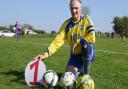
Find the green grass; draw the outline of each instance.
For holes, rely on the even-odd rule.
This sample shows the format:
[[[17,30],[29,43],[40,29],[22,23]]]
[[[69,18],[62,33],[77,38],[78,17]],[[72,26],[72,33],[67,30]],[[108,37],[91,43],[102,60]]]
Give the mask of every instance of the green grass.
[[[25,68],[29,61],[31,61],[33,57],[40,53],[43,53],[43,50],[48,46],[46,45],[41,45],[44,44],[48,44],[54,39],[52,38],[36,38],[24,37],[19,40],[20,41],[15,41],[15,38],[0,38],[0,85],[0,89],[30,89],[25,82],[24,77],[24,72]],[[91,70],[91,74],[90,74],[94,80],[95,84],[95,89],[128,89],[128,54],[111,53],[100,51],[97,50],[103,50],[113,52],[128,53],[128,41],[124,42],[119,38],[114,39],[106,38],[97,38],[97,41],[95,45],[97,51],[97,55],[95,60],[92,64]],[[54,70],[60,75],[64,72],[66,67],[69,56],[69,48],[64,46],[60,48],[59,51],[54,54],[50,57],[44,61],[46,65],[47,69],[51,69]],[[66,46],[67,46],[67,44],[63,44]]]

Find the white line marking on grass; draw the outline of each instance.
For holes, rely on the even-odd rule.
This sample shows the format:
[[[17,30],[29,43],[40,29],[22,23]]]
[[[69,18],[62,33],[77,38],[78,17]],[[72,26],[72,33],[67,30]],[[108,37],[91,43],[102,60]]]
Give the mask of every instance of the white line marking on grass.
[[[116,52],[109,51],[101,50],[97,50],[95,51],[101,52],[113,54],[124,54],[128,55],[128,53]],[[50,45],[48,44],[37,43],[33,43],[23,42],[18,42],[21,43],[26,43],[31,44],[44,45]],[[68,46],[62,46],[65,47],[70,47]]]
[[[37,43],[25,42],[20,42],[18,43],[22,43],[27,44],[25,43],[32,44],[43,45],[48,45],[50,44],[45,44]]]
[[[118,52],[114,52],[102,50],[96,50],[96,51],[108,53],[113,54],[124,54],[128,55],[128,53],[124,53]]]

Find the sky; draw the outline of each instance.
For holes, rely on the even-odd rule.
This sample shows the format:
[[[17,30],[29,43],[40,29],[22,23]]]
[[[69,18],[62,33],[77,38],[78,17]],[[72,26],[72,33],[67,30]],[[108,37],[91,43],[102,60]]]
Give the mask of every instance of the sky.
[[[16,21],[19,21],[20,24],[29,24],[33,26],[34,28],[39,29],[45,30],[46,32],[50,32],[54,30],[54,31],[58,32],[61,26],[64,21],[71,17],[69,6],[69,1],[71,0],[0,0],[0,26],[6,26],[15,24]],[[98,30],[104,32],[111,32],[113,24],[110,22],[112,22],[114,17],[117,16],[121,17],[126,16],[128,16],[128,0],[81,0],[83,5],[87,6],[88,7],[90,11],[90,15],[96,29],[98,32]]]

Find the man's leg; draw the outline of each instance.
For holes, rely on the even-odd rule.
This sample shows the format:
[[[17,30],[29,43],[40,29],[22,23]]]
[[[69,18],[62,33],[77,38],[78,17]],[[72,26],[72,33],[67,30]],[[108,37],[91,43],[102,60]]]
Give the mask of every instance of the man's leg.
[[[83,46],[82,56],[83,64],[84,72],[83,70],[84,74],[89,74],[90,72],[90,68],[91,64],[94,59],[96,54],[95,51],[94,46],[93,45],[88,43],[86,46]]]

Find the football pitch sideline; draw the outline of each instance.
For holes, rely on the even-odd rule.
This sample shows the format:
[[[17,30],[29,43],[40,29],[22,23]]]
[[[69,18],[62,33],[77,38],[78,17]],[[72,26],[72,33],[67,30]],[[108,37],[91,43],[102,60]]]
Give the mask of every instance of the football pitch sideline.
[[[19,41],[15,41],[15,38],[0,38],[0,85],[0,89],[30,89],[25,82],[24,78],[24,74],[25,68],[28,62],[32,60],[33,57],[40,53],[43,53],[44,49],[47,48],[48,44],[54,39],[52,38],[20,38]],[[95,46],[97,51],[97,55],[95,60],[92,64],[91,70],[91,74],[90,74],[94,80],[95,84],[95,89],[128,89],[128,39],[126,39],[126,42],[122,42],[120,38],[113,39],[109,38],[97,38],[97,40]],[[69,56],[69,48],[67,43],[65,43],[64,46],[59,49],[58,52],[57,52],[47,59],[45,60],[44,61],[48,71],[50,69],[54,70],[60,75],[64,72],[66,67]]]

